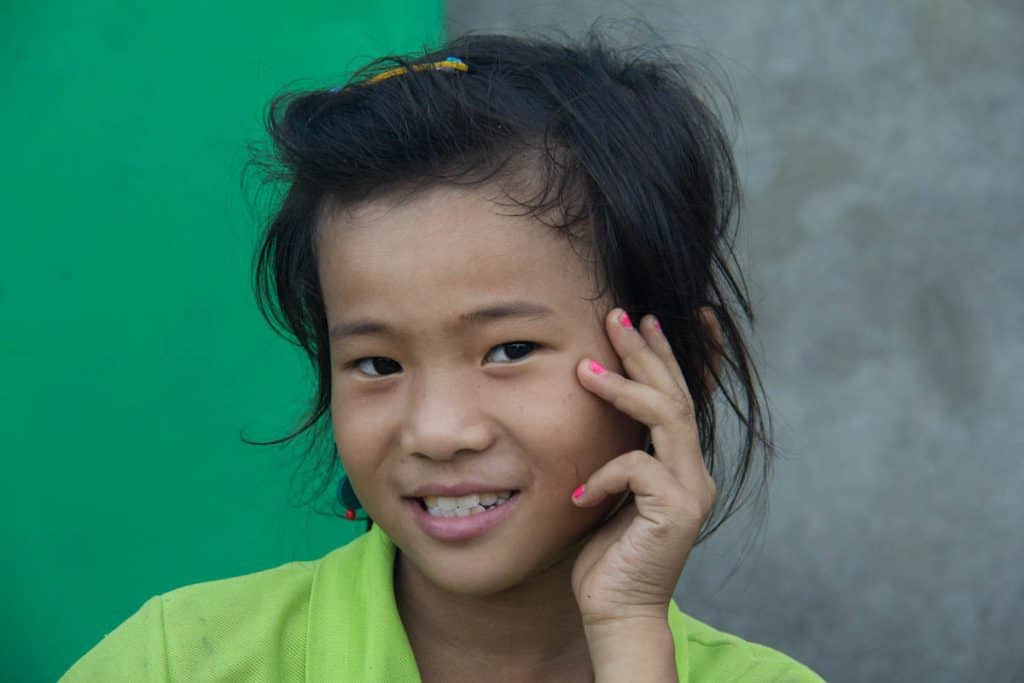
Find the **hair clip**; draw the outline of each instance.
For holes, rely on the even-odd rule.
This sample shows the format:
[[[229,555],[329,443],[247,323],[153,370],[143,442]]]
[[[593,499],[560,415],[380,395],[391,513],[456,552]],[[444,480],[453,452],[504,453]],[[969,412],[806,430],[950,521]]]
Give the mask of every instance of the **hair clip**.
[[[468,66],[460,59],[454,56],[448,56],[443,60],[431,63],[417,64],[412,65],[412,70],[418,72],[428,70],[451,71],[457,71],[468,72]],[[362,85],[370,85],[401,74],[408,73],[409,67],[402,66],[385,71],[370,78],[363,82]],[[344,86],[337,86],[329,89],[331,93],[340,91]]]
[[[468,71],[468,66],[461,60],[453,56],[448,56],[443,60],[426,64],[416,64],[412,65],[412,69],[417,72],[421,71],[430,70]],[[408,68],[403,66],[392,69],[378,74],[366,81],[366,84],[372,84],[388,78],[408,72]]]

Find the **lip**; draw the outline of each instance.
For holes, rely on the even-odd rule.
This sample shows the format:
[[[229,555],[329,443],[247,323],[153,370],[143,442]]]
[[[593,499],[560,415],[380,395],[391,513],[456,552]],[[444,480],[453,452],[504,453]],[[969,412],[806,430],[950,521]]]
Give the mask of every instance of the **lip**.
[[[423,498],[429,496],[459,497],[475,493],[482,493],[506,491],[519,491],[516,487],[470,481],[464,482],[444,483],[440,482],[422,485],[412,491],[407,497]]]
[[[488,532],[511,514],[516,507],[521,493],[516,491],[504,504],[478,514],[461,517],[448,517],[432,516],[421,506],[419,498],[408,499],[407,504],[417,524],[424,533],[438,540],[450,542],[471,540]]]

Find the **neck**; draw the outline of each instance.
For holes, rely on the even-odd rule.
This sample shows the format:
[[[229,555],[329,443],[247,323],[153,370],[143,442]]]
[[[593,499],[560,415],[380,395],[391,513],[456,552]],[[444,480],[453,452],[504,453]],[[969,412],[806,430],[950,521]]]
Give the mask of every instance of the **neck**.
[[[497,680],[591,680],[589,654],[579,610],[571,585],[571,574],[576,552],[526,582],[499,593],[483,596],[469,596],[449,592],[434,585],[396,549],[395,574],[395,593],[399,611],[424,680],[478,680],[485,671],[487,678]]]

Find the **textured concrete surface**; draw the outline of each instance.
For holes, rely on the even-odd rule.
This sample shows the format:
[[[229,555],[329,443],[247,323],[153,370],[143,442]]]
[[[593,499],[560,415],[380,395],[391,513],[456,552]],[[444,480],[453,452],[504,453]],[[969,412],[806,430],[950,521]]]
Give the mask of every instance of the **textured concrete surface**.
[[[733,126],[747,202],[741,218],[741,254],[759,315],[758,354],[784,455],[775,468],[768,516],[757,544],[739,561],[754,532],[751,515],[743,513],[692,556],[676,595],[684,609],[722,629],[787,651],[832,681],[1024,681],[1024,438],[1021,431],[1024,365],[1024,134],[1024,4],[1017,2],[964,3],[949,0],[863,3],[651,2],[448,0],[449,35],[469,30],[562,29],[574,35],[599,17],[643,17],[671,43],[699,46],[729,75],[741,122]]]

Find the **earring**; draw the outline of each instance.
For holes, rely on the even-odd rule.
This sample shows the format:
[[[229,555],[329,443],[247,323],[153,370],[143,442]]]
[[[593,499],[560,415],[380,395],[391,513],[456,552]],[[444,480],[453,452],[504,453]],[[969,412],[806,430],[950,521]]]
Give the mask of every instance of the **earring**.
[[[353,521],[369,521],[368,516],[362,512],[362,506],[356,495],[349,479],[347,475],[343,475],[338,484],[336,497],[345,509],[344,516],[346,520]]]

